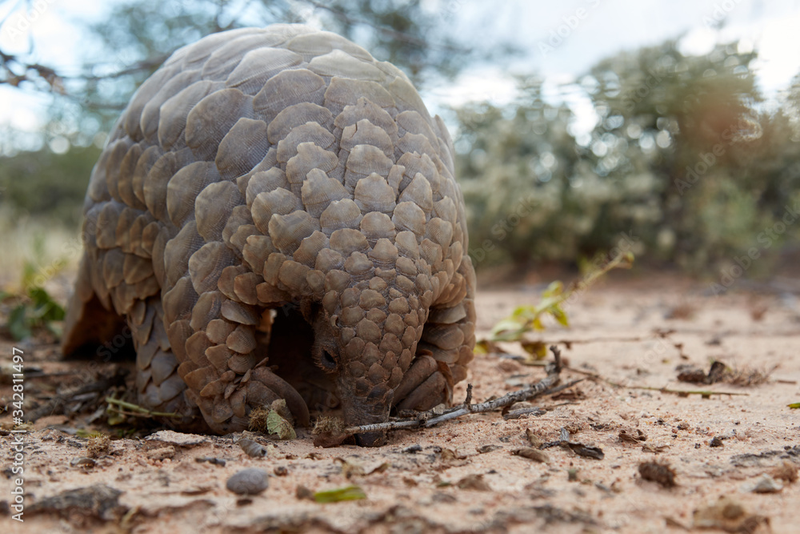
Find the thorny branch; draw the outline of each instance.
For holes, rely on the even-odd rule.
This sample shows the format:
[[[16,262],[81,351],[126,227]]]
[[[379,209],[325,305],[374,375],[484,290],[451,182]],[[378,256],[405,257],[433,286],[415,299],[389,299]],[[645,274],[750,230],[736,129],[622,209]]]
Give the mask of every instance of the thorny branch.
[[[744,396],[748,396],[748,393],[720,391],[704,390],[690,390],[672,389],[665,387],[643,386],[637,386],[625,384],[613,381],[597,373],[568,366],[563,367],[569,371],[584,375],[590,380],[597,382],[602,382],[616,388],[655,391],[667,394],[674,394],[679,396],[700,395],[707,398],[713,395]],[[535,366],[544,366],[544,363],[536,362],[527,362],[523,365]],[[555,394],[555,391],[550,392]]]
[[[464,403],[446,410],[440,411],[436,409],[424,412],[413,418],[395,420],[383,423],[347,427],[343,432],[348,435],[389,430],[420,428],[428,428],[469,414],[493,411],[522,401],[526,401],[541,395],[548,394],[580,382],[582,379],[572,381],[567,385],[556,388],[560,380],[560,373],[563,369],[560,349],[554,345],[549,347],[554,356],[554,363],[547,367],[547,376],[538,382],[495,399],[475,404],[470,404],[472,391],[471,384],[467,389],[467,397]]]

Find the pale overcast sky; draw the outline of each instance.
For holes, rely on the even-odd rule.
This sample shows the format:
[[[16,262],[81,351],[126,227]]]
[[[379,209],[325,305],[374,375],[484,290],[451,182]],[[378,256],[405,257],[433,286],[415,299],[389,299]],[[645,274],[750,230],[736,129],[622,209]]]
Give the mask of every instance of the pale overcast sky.
[[[684,35],[681,46],[683,53],[700,54],[708,52],[715,42],[739,39],[758,50],[760,57],[757,67],[759,85],[768,97],[777,97],[800,70],[800,0],[564,0],[560,2],[521,0],[428,0],[429,10],[445,24],[454,24],[459,34],[472,36],[482,46],[490,47],[509,37],[527,53],[505,68],[483,65],[468,70],[455,82],[429,87],[423,96],[434,110],[444,105],[487,99],[502,103],[512,97],[514,87],[509,74],[539,72],[552,84],[570,81],[581,75],[594,63],[621,50],[656,44],[666,39]],[[87,57],[87,43],[82,25],[87,21],[101,20],[110,2],[91,0],[39,0],[33,4],[46,7],[41,14],[17,10],[0,30],[0,48],[7,52],[18,52],[26,49],[29,37],[36,42],[39,63],[59,67],[65,72],[74,71]],[[26,95],[8,87],[0,86],[0,129],[35,130],[45,121],[48,99],[42,96]],[[581,117],[582,129],[591,128],[593,119],[586,102],[579,99],[569,103]],[[21,2],[7,0],[0,4],[0,21]],[[713,22],[725,17],[723,30],[714,29]]]

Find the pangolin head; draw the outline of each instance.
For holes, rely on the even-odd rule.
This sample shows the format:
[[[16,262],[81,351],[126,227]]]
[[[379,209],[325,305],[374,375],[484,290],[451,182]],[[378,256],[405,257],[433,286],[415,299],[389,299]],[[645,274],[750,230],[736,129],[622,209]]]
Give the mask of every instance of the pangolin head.
[[[374,276],[360,287],[350,287],[344,290],[335,305],[311,305],[304,307],[304,317],[312,326],[314,337],[311,353],[314,364],[328,374],[334,383],[346,426],[359,426],[387,421],[395,399],[394,395],[413,359],[427,314],[427,307],[420,301],[431,297],[430,291],[420,299],[416,286],[408,287],[403,291],[386,281],[394,270],[377,267],[378,276]],[[355,435],[357,443],[366,446],[382,445],[385,432],[369,432]]]

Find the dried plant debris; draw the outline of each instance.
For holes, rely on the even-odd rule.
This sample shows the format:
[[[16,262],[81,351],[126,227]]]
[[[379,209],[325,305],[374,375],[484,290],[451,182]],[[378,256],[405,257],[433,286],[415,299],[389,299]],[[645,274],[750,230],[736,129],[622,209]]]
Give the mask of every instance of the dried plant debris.
[[[79,385],[60,389],[56,395],[25,414],[27,421],[34,422],[40,418],[46,416],[76,413],[92,412],[102,405],[105,397],[116,388],[124,388],[126,376],[130,373],[125,369],[115,366],[108,370],[98,371],[87,381],[81,381]]]
[[[676,486],[675,478],[676,474],[672,467],[666,463],[646,461],[639,464],[638,471],[642,479],[649,481],[655,482],[665,488],[671,488]]]
[[[571,401],[582,400],[586,398],[586,395],[582,389],[578,388],[573,388],[557,393],[551,396],[551,400]]]
[[[484,479],[482,474],[469,474],[459,480],[455,485],[460,489],[479,491],[491,491],[491,487],[489,485]]]
[[[696,509],[693,513],[693,528],[718,528],[730,533],[754,534],[770,532],[770,521],[767,517],[750,513],[740,504],[727,496],[721,496],[716,503]]]
[[[350,485],[345,487],[315,492],[313,495],[313,499],[319,503],[331,503],[345,501],[366,499],[367,497],[365,492],[360,486],[354,485]]]
[[[536,448],[540,448],[545,442],[535,433],[528,427],[525,432],[526,438],[531,445]]]
[[[107,435],[100,434],[102,435],[92,436],[88,438],[87,451],[88,456],[92,458],[98,458],[106,455],[109,453],[111,440]]]
[[[535,461],[541,463],[549,463],[549,456],[543,451],[533,448],[527,447],[525,448],[515,449],[512,454]]]
[[[755,303],[751,305],[750,310],[751,319],[755,322],[758,322],[762,321],[766,313],[769,309],[768,305],[764,303]]]
[[[769,473],[776,479],[782,480],[788,483],[795,483],[798,479],[798,466],[792,462],[784,459],[780,464]]]
[[[457,460],[464,460],[467,456],[452,449],[434,446],[434,452],[438,454],[441,461],[445,463],[451,463]]]
[[[546,414],[548,410],[535,406],[527,406],[509,410],[502,415],[505,420],[513,420],[530,417],[540,416]]]
[[[297,437],[291,421],[291,413],[287,408],[285,399],[280,399],[273,402],[267,417],[267,429],[268,433],[277,435],[280,440],[291,440]]]
[[[644,443],[642,446],[642,451],[656,454],[663,452],[669,448],[669,444],[653,443]]]
[[[85,457],[80,458],[75,458],[71,460],[70,465],[76,467],[82,467],[87,470],[92,468],[96,466],[97,462],[93,458]]]
[[[734,367],[728,370],[723,380],[732,385],[746,387],[761,385],[769,382],[770,378],[776,367],[770,369],[756,368],[748,366],[740,367]]]
[[[647,436],[642,430],[638,429],[620,429],[618,436],[621,442],[638,443],[643,442],[647,440]]]
[[[768,493],[777,493],[783,490],[783,484],[768,474],[764,473],[755,480],[742,484],[741,491],[765,494]]]
[[[558,440],[552,442],[544,443],[540,448],[547,448],[555,446],[561,446],[570,449],[577,455],[598,460],[602,460],[604,457],[604,452],[600,447],[586,445],[582,443],[571,440],[569,431],[565,428],[561,428],[560,437]]]
[[[257,458],[261,457],[265,457],[269,454],[267,448],[255,441],[247,438],[243,438],[238,441],[239,446],[248,456]]]
[[[99,484],[81,488],[67,490],[53,496],[44,498],[25,509],[32,514],[41,513],[55,513],[63,517],[75,514],[106,520],[110,520],[123,515],[127,508],[119,503],[119,498],[122,492],[116,489],[103,484]]]
[[[703,384],[725,383],[742,387],[749,387],[763,384],[768,382],[772,373],[776,368],[769,369],[757,368],[749,366],[737,367],[731,367],[718,360],[712,363],[707,373],[700,367],[688,364],[676,366],[677,379],[683,382]]]
[[[270,410],[268,407],[260,406],[251,411],[249,418],[249,429],[252,431],[264,433],[268,433],[267,425],[267,421]]]
[[[701,384],[706,383],[707,377],[707,373],[700,367],[690,364],[681,364],[676,367],[677,379],[682,382]]]
[[[345,478],[350,479],[355,476],[366,476],[377,473],[381,473],[385,471],[389,468],[389,463],[385,462],[380,463],[369,469],[365,468],[361,463],[354,459],[350,458],[342,458],[338,457],[333,460],[341,463],[342,474]]]
[[[273,472],[275,476],[286,476],[289,474],[289,470],[286,466],[282,465],[279,465],[274,467]]]
[[[678,305],[671,308],[665,315],[665,319],[680,320],[685,320],[693,318],[696,312],[696,307],[688,303],[682,303]]]
[[[296,488],[295,495],[298,500],[309,500],[313,501],[315,500],[314,496],[314,492],[305,486],[299,484]]]
[[[339,445],[350,438],[349,434],[345,433],[345,426],[344,421],[340,418],[332,416],[322,416],[317,419],[312,432],[314,436],[314,445],[318,447],[334,447]]]

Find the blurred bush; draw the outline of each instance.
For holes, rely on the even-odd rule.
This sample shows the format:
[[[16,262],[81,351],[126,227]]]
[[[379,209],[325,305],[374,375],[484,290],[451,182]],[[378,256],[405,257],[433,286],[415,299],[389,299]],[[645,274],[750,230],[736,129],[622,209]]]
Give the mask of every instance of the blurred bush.
[[[576,133],[576,117],[568,106],[542,97],[542,80],[535,77],[519,79],[519,99],[503,108],[481,103],[454,110],[458,124],[457,161],[470,221],[471,254],[477,263],[570,261],[618,246],[621,239],[633,241],[646,261],[700,271],[722,266],[754,248],[762,255],[800,235],[800,224],[790,223],[778,234],[786,208],[800,199],[800,148],[796,109],[788,99],[780,109],[765,109],[750,66],[757,54],[739,51],[736,43],[718,46],[706,56],[684,57],[672,40],[661,45],[619,55],[600,62],[576,83],[561,88],[563,94],[589,99],[598,119],[592,132]]]
[[[5,207],[13,211],[12,215],[18,217],[24,215],[47,218],[77,228],[82,216],[82,206],[90,173],[101,152],[97,147],[92,145],[88,147],[74,147],[63,154],[56,154],[45,148],[35,152],[21,152],[12,157],[0,158],[0,197]]]
[[[456,128],[457,173],[462,183],[470,225],[470,252],[479,267],[506,262],[529,267],[542,262],[572,263],[618,246],[632,247],[642,262],[699,271],[718,269],[747,254],[772,255],[800,236],[800,223],[783,221],[787,208],[800,201],[800,80],[777,105],[767,104],[756,86],[752,67],[757,54],[738,43],[720,45],[704,56],[683,56],[674,40],[659,45],[616,55],[598,63],[575,82],[554,87],[535,76],[518,78],[518,99],[504,106],[476,102],[451,111]],[[104,52],[105,62],[86,65],[84,73],[66,78],[23,57],[1,56],[0,84],[54,93],[52,121],[43,137],[62,136],[73,147],[59,155],[46,149],[0,158],[0,199],[15,211],[59,220],[76,227],[87,182],[99,150],[89,142],[99,131],[107,130],[134,90],[174,49],[209,33],[243,26],[314,19],[326,28],[344,34],[409,72],[417,84],[453,76],[473,61],[493,61],[513,46],[476,47],[471,36],[459,35],[455,26],[444,24],[458,3],[393,0],[339,0],[325,3],[308,0],[256,1],[241,11],[235,3],[212,0],[129,0],[112,5],[107,19],[92,26],[87,34]],[[587,110],[596,116],[596,125],[588,132],[585,127]],[[759,269],[769,268],[770,261],[758,261]]]

